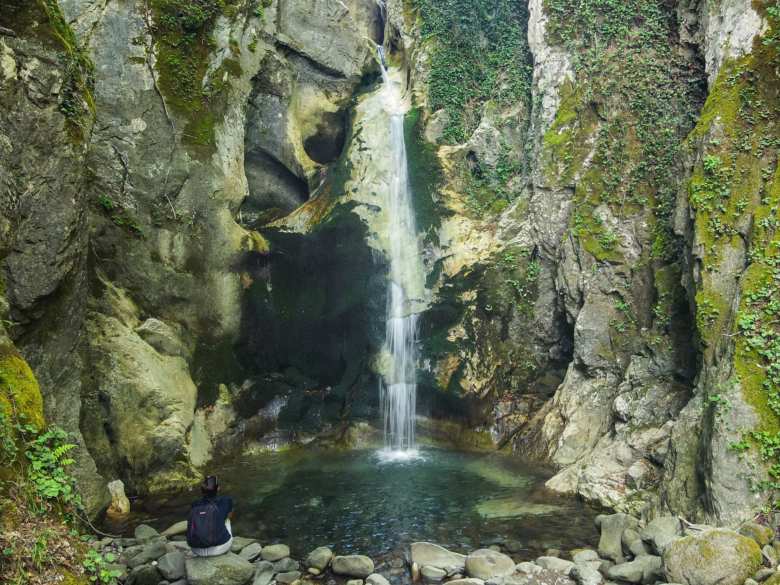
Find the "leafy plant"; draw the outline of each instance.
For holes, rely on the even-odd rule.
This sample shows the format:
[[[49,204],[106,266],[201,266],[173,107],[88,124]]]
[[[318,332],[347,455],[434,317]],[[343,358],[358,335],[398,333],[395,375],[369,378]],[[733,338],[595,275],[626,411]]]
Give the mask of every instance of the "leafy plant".
[[[91,582],[103,585],[114,585],[121,574],[121,571],[115,569],[110,566],[116,559],[115,555],[111,553],[104,555],[93,549],[89,549],[82,563],[85,570],[88,575]]]

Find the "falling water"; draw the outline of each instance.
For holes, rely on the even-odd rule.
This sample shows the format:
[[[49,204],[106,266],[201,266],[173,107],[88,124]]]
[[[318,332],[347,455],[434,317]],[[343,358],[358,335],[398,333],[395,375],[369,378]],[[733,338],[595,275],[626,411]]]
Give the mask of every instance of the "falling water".
[[[399,85],[391,79],[380,46],[379,53],[383,78],[383,100],[390,120],[391,168],[390,189],[387,212],[389,244],[387,252],[389,259],[389,287],[386,311],[386,333],[385,350],[389,360],[379,387],[384,420],[385,453],[397,457],[415,455],[416,378],[418,317],[414,305],[419,300],[410,297],[423,274],[420,251],[412,205],[412,195],[409,182],[404,131],[404,103]]]

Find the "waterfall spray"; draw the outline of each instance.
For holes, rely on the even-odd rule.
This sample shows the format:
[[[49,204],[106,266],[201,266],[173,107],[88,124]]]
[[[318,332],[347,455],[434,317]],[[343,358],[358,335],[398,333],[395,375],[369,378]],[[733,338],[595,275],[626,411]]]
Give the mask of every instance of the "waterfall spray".
[[[381,46],[378,51],[383,77],[383,98],[390,120],[390,131],[392,166],[388,207],[389,261],[389,286],[386,313],[386,335],[385,348],[390,363],[380,383],[380,393],[384,422],[385,452],[398,457],[409,457],[415,454],[416,385],[418,316],[413,307],[414,299],[410,298],[413,282],[422,276],[421,256],[412,204],[412,195],[409,180],[404,132],[404,110],[401,89],[390,78]]]

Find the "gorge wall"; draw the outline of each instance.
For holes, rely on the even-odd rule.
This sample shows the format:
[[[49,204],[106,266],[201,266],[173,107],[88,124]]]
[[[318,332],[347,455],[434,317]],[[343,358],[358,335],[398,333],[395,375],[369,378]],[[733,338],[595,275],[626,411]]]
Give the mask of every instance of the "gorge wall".
[[[380,128],[365,99],[379,83],[374,43],[384,43],[390,62],[404,72],[413,107],[406,120],[409,163],[430,297],[421,316],[420,413],[489,434],[494,444],[557,466],[549,487],[631,512],[668,510],[694,518],[735,524],[758,511],[776,488],[780,368],[778,313],[778,156],[780,8],[775,1],[703,0],[613,2],[374,0],[120,0],[0,0],[0,187],[5,327],[39,379],[47,418],[80,437],[79,481],[94,510],[102,506],[106,481],[120,476],[135,493],[166,491],[189,483],[216,454],[235,452],[244,442],[351,441],[377,414],[377,353],[382,345],[385,286],[381,206],[375,199],[388,175],[369,147]]]

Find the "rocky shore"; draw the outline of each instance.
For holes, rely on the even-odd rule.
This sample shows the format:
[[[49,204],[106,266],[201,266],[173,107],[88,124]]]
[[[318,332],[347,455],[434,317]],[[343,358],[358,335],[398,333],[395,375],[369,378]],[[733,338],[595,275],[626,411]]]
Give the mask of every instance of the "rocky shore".
[[[365,585],[382,585],[414,583],[461,585],[759,585],[780,585],[780,544],[776,529],[757,523],[745,523],[737,530],[692,524],[673,516],[659,517],[647,523],[626,514],[598,515],[596,522],[601,531],[597,549],[582,548],[569,551],[548,550],[545,555],[534,559],[522,558],[517,543],[507,542],[462,554],[428,542],[412,543],[403,558],[386,559],[377,564],[369,557],[355,554],[340,556],[327,547],[318,547],[301,560],[293,558],[289,546],[280,543],[264,544],[252,538],[234,537],[231,553],[211,558],[195,558],[183,538],[186,522],[180,522],[161,533],[147,525],[137,526],[133,538],[106,538],[92,545],[103,553],[113,553],[119,562],[107,568],[121,572],[119,580],[128,585]]]

